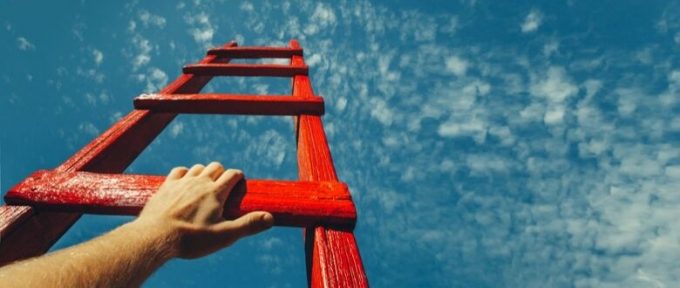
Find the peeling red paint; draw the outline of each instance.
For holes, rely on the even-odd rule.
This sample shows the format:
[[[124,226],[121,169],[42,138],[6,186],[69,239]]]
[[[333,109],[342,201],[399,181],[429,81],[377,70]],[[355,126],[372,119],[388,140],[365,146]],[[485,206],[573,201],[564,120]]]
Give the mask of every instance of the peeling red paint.
[[[9,190],[5,198],[8,204],[29,205],[46,210],[63,211],[73,211],[102,214],[135,215],[139,213],[148,199],[155,193],[164,180],[164,176],[118,174],[106,174],[86,172],[55,172],[42,170],[36,172]],[[304,227],[314,225],[334,225],[352,229],[356,220],[356,212],[346,185],[339,182],[315,182],[247,179],[245,187],[241,186],[230,195],[225,206],[224,216],[230,219],[255,211],[269,211],[274,215],[275,225]]]
[[[257,76],[280,77],[292,77],[298,75],[308,75],[308,67],[304,66],[292,67],[288,65],[270,64],[210,64],[196,64],[188,65],[183,68],[183,72],[187,74],[222,76]]]
[[[230,94],[144,94],[134,99],[134,104],[136,109],[148,109],[157,112],[188,113],[236,114],[249,115],[297,115],[301,114],[320,115],[324,115],[324,102],[322,97],[313,97],[302,99],[297,98],[286,95],[252,95]]]
[[[316,226],[316,227],[306,229],[305,243],[308,269],[308,279],[310,287],[368,287],[368,280],[366,276],[357,244],[353,232],[327,227]],[[303,181],[338,181],[331,154],[328,145],[322,122],[321,117],[310,115],[302,115],[296,118],[298,138],[297,149],[298,156],[299,178]],[[306,98],[314,97],[313,89],[308,76],[303,75],[293,77],[293,97]],[[291,60],[291,66],[305,67],[304,58],[300,56],[293,56]],[[299,43],[293,39],[290,43],[290,48],[300,48]]]

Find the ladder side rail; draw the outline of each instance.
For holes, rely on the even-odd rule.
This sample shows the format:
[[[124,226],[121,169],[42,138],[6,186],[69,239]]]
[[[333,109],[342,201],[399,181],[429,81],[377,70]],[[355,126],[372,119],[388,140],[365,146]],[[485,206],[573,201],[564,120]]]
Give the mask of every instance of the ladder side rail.
[[[134,110],[127,115],[72,156],[61,165],[54,170],[59,171],[84,171],[118,173],[123,171],[137,156],[174,118],[176,114],[168,113],[153,113],[147,110]],[[14,261],[40,255],[46,252],[80,217],[82,213],[51,212],[39,211],[27,206],[14,206],[2,205],[0,209],[0,234],[2,238],[0,242],[0,265],[5,265]],[[160,92],[165,94],[196,93],[213,77],[205,76],[182,75]],[[228,59],[221,59],[213,55],[208,55],[200,63],[226,62]],[[236,42],[229,42],[225,47],[236,47]]]
[[[328,227],[316,226],[305,229],[305,246],[308,276],[308,283],[310,287],[368,287],[368,282],[353,232]],[[338,181],[320,116],[300,115],[295,118],[297,129],[297,144],[299,179],[303,181]],[[314,93],[308,76],[303,75],[293,77],[293,97],[313,97]],[[303,56],[292,56],[291,61],[291,66],[305,66]],[[297,40],[291,40],[290,47],[296,49],[301,48]]]

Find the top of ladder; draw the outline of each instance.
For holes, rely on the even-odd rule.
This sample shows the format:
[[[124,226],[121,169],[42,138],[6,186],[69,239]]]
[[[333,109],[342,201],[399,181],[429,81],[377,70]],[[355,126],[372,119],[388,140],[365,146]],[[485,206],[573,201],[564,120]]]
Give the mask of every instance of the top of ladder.
[[[213,48],[208,50],[207,55],[213,55],[221,57],[236,59],[261,58],[289,58],[293,56],[303,56],[303,49],[299,48],[283,47],[269,47],[247,46],[241,47],[235,46],[237,47],[231,47]]]

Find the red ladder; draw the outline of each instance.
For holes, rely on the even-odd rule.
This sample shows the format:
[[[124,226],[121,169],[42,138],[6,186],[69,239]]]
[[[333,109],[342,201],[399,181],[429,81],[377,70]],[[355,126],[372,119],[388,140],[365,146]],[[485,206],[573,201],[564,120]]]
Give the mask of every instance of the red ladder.
[[[299,181],[263,180],[247,180],[245,191],[233,193],[226,203],[225,218],[233,218],[255,210],[269,211],[274,215],[275,225],[304,227],[308,282],[310,287],[369,287],[353,232],[356,219],[356,211],[347,186],[338,180],[321,120],[324,110],[323,98],[314,94],[304,60],[302,48],[296,40],[291,40],[289,47],[238,47],[233,41],[219,48],[209,50],[206,57],[197,64],[185,66],[182,75],[156,94],[139,96],[134,101],[135,109],[55,169],[37,171],[9,190],[5,196],[6,205],[0,206],[0,265],[46,252],[83,213],[135,215],[163,181],[164,176],[120,174],[163,129],[180,113],[246,114],[251,115],[292,115],[296,126]],[[197,94],[214,76],[259,76],[292,77],[292,95],[273,95]],[[290,65],[258,64],[230,64],[230,58],[290,58]]]

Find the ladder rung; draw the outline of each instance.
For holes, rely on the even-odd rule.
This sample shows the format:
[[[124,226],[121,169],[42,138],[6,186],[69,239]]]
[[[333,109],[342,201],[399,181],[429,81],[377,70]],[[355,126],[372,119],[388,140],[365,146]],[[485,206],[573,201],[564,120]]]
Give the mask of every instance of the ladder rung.
[[[5,197],[6,204],[28,205],[49,210],[105,214],[134,215],[140,212],[148,198],[155,193],[164,180],[164,176],[120,174],[105,174],[86,172],[58,172],[39,170],[8,191]],[[353,228],[356,218],[356,211],[347,186],[340,182],[319,182],[264,180],[250,180],[246,181],[245,189],[235,189],[228,198],[224,211],[225,218],[232,219],[253,211],[268,211],[274,215],[275,225],[303,227],[325,224]]]
[[[144,94],[134,99],[134,105],[136,109],[147,109],[156,112],[220,114],[265,115],[324,115],[324,102],[322,97],[312,97],[308,98],[292,97],[288,95],[251,95],[229,94]]]
[[[308,75],[308,66],[296,66],[273,64],[191,64],[193,65],[188,65],[183,68],[183,73],[188,74],[218,76],[260,76],[283,77],[292,77],[298,75]]]
[[[208,50],[207,55],[215,55],[220,57],[233,58],[288,58],[296,55],[300,56],[303,55],[303,50],[298,48],[280,47],[231,47],[227,48],[215,48]]]

